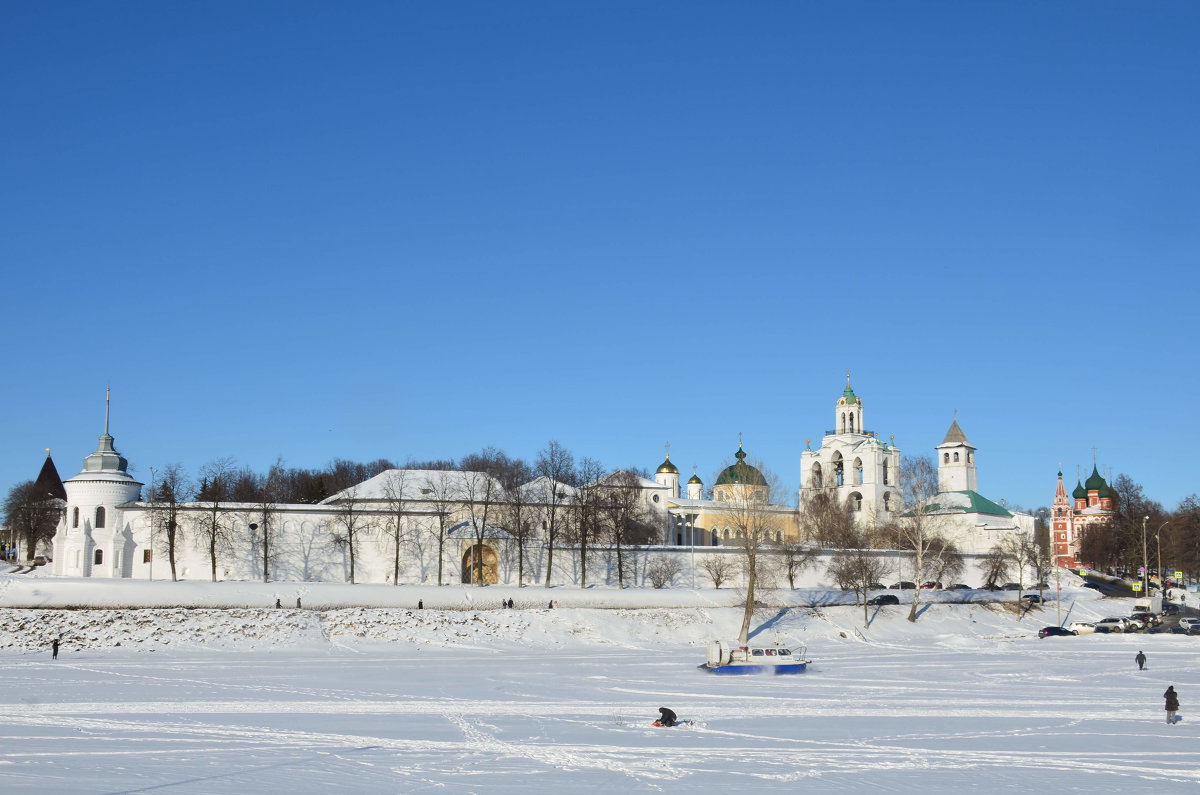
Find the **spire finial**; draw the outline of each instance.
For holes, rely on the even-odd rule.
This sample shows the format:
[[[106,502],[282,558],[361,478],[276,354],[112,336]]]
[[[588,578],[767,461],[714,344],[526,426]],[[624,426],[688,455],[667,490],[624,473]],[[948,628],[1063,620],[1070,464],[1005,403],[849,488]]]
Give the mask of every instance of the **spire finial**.
[[[48,459],[50,456],[50,448],[45,448],[47,454]]]
[[[1096,467],[1097,457],[1097,447],[1093,445],[1093,460],[1094,468]]]
[[[665,444],[666,454],[666,458],[669,459],[669,455],[670,443],[668,440]]]
[[[847,368],[846,375],[847,383],[847,387],[851,386],[850,385],[850,381],[851,371]]]
[[[741,449],[743,445],[742,438],[742,432],[739,431],[739,450]]]
[[[109,436],[109,427],[110,405],[111,385],[106,386],[106,399],[105,422],[104,434]]]

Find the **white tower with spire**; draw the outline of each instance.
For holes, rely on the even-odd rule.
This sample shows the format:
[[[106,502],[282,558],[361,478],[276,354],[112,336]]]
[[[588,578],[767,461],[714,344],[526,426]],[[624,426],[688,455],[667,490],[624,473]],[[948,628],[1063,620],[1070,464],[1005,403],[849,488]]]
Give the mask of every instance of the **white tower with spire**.
[[[664,461],[657,469],[654,478],[655,482],[669,489],[669,498],[678,498],[680,495],[679,476],[679,472],[677,468],[669,459],[669,451],[670,445],[668,441],[666,444],[666,457]]]
[[[82,472],[63,482],[67,497],[67,506],[54,540],[54,574],[66,576],[129,577],[133,562],[130,558],[134,545],[132,530],[124,520],[119,506],[138,500],[142,484],[127,474],[128,462],[113,447],[114,438],[109,434],[110,390],[106,394],[105,426],[97,450],[84,459]]]

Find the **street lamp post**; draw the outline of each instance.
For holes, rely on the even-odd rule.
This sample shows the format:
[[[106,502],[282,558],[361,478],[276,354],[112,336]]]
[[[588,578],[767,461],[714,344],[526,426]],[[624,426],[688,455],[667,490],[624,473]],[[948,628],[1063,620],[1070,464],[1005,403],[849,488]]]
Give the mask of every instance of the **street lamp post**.
[[[1149,517],[1145,516],[1143,522],[1143,577],[1142,590],[1144,595],[1149,596],[1148,583],[1148,565],[1147,542],[1146,527]]]
[[[1156,532],[1157,558],[1157,567],[1161,593],[1163,577],[1162,574],[1163,571],[1161,553],[1161,542],[1160,538],[1161,530],[1170,522],[1168,521],[1162,523]]]
[[[689,537],[691,545],[691,561],[692,583],[692,589],[695,590],[695,540],[694,536],[695,530],[695,521],[697,517],[694,514],[689,517]]]
[[[156,469],[153,467],[149,467],[151,474],[150,507],[150,533],[149,580],[153,581],[153,563],[155,555],[154,543],[155,539],[156,513],[154,506],[155,492],[155,481]]]

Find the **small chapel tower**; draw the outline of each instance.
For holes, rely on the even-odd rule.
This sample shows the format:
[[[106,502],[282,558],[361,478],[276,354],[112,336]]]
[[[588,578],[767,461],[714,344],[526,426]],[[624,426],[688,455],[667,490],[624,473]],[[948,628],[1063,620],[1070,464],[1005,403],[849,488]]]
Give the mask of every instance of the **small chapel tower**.
[[[978,491],[976,463],[974,455],[976,449],[969,442],[959,426],[955,417],[942,443],[936,447],[938,456],[938,483],[940,492],[967,491]]]
[[[668,488],[670,498],[679,498],[680,494],[679,481],[679,472],[677,468],[669,459],[669,451],[670,443],[666,445],[667,450],[666,457],[663,463],[657,469],[655,475],[655,482]]]

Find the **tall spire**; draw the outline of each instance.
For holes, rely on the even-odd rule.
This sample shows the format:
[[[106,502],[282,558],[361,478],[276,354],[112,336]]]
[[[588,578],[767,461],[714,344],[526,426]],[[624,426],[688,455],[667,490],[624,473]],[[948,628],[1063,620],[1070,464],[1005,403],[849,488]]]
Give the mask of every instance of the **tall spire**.
[[[106,397],[105,418],[104,435],[109,436],[110,401],[111,395],[111,385],[106,386]]]

